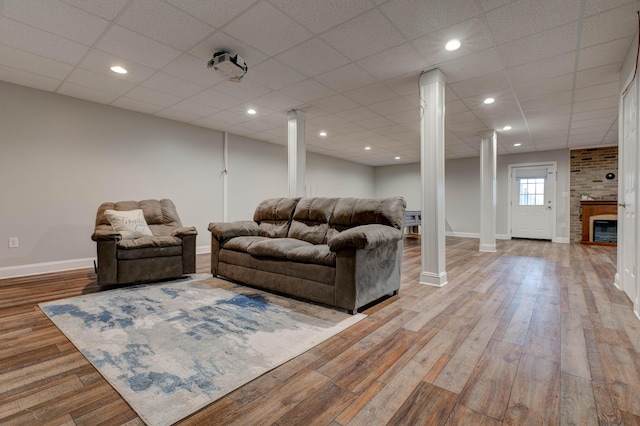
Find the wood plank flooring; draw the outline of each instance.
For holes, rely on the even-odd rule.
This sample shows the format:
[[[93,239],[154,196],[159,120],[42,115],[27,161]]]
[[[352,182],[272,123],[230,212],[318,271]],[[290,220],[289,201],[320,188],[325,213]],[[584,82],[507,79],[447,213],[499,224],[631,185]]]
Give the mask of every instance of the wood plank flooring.
[[[448,286],[438,288],[417,284],[421,268],[419,237],[408,236],[405,240],[401,293],[365,310],[368,317],[347,330],[237,390],[182,421],[180,425],[450,425],[640,425],[640,321],[633,315],[630,300],[612,285],[616,266],[616,248],[520,240],[498,241],[496,253],[478,253],[478,239],[447,238]],[[99,291],[92,269],[0,280],[0,425],[143,425],[135,413],[36,306],[39,302]],[[209,272],[209,255],[198,256],[198,272]]]

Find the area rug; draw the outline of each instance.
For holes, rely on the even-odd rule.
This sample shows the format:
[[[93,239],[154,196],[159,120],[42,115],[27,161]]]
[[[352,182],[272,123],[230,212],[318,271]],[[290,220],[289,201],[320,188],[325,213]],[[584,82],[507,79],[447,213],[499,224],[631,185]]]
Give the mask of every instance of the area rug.
[[[326,307],[275,295],[224,281],[209,276],[112,290],[41,304],[41,308],[55,324],[113,386],[148,425],[157,426],[169,425],[209,404],[235,389],[304,352],[364,318],[362,314],[352,315]]]

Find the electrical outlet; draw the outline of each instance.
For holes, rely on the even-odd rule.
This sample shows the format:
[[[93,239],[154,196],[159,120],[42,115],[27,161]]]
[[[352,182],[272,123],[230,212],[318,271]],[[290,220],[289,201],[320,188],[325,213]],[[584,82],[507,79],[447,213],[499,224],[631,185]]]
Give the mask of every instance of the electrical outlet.
[[[10,237],[8,241],[8,244],[9,248],[18,248],[19,246],[19,241],[17,237]]]

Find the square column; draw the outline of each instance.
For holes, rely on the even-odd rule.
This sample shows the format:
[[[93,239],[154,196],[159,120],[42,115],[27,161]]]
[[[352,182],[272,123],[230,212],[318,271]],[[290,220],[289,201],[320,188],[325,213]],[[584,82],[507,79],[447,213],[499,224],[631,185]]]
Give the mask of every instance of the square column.
[[[288,179],[289,197],[303,197],[305,194],[306,154],[305,128],[306,124],[306,112],[297,110],[292,110],[287,113],[288,123]]]
[[[421,123],[421,168],[422,190],[422,222],[421,253],[422,271],[420,275],[420,283],[437,286],[445,286],[448,281],[446,272],[445,217],[444,158],[445,149],[444,130],[445,74],[437,68],[421,75],[419,81],[421,101],[420,109]]]
[[[497,150],[497,138],[495,130],[481,133],[480,172],[480,240],[479,251],[484,252],[496,252],[496,205],[497,191],[496,186]]]

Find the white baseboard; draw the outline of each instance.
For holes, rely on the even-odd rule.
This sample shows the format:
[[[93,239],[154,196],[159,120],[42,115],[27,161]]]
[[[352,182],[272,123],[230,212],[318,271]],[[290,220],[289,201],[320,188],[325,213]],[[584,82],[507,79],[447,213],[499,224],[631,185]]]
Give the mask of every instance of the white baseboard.
[[[448,236],[452,237],[469,238],[473,238],[477,239],[481,238],[479,233],[457,232],[446,232],[445,235]],[[496,239],[502,240],[506,240],[511,239],[507,234],[496,234]]]
[[[570,239],[567,237],[557,237],[552,239],[552,242],[557,243],[569,244],[570,243]]]
[[[86,258],[84,259],[77,259],[40,263],[3,267],[0,268],[0,279],[34,275],[86,268],[93,268],[93,264],[94,258]]]
[[[83,259],[77,259],[58,261],[30,264],[4,267],[0,267],[0,279],[52,273],[65,271],[86,268],[93,268],[95,258],[87,258]],[[196,247],[196,254],[206,254],[211,252],[211,247],[208,245]]]

